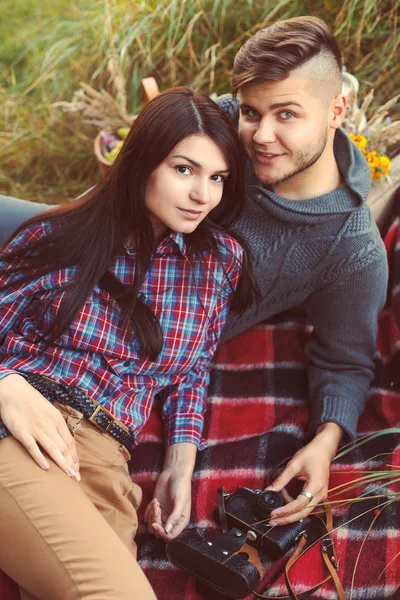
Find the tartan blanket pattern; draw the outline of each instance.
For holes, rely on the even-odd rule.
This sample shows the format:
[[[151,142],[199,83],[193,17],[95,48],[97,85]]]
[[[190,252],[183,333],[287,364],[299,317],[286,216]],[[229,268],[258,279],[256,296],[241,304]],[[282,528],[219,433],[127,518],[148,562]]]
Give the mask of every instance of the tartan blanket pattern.
[[[262,489],[267,483],[268,473],[283,459],[294,454],[304,443],[307,429],[308,415],[305,344],[313,328],[302,314],[286,313],[278,316],[220,345],[213,362],[209,401],[205,430],[209,447],[198,455],[193,480],[193,505],[190,525],[205,533],[219,530],[212,516],[217,503],[217,490],[221,485],[229,492],[240,486]],[[386,504],[387,499],[371,498],[356,504],[349,503],[334,510],[334,538],[339,559],[339,573],[347,598],[354,600],[379,600],[400,596],[400,532],[400,501]],[[399,426],[400,404],[400,219],[395,219],[385,239],[390,267],[391,278],[387,305],[380,315],[376,373],[369,402],[359,421],[358,437],[383,429]],[[166,558],[164,543],[149,536],[143,524],[138,531],[139,560],[160,600],[216,600],[224,598],[172,566]],[[332,464],[330,489],[375,470],[386,469],[385,464],[400,467],[400,437],[392,433],[376,438]],[[162,466],[162,424],[156,408],[142,435],[142,442],[132,455],[131,474],[143,489],[143,508],[151,498],[156,476]],[[317,544],[300,558],[291,570],[291,580],[295,591],[300,592],[323,580],[327,574],[323,567]],[[288,594],[282,573],[287,556],[277,561],[264,561],[268,573],[256,591],[274,597]],[[368,491],[373,495],[389,493],[377,484],[361,485],[341,496],[330,495],[330,499],[351,498]],[[330,600],[337,598],[333,583],[327,582],[312,597]],[[392,484],[391,491],[399,491],[398,484]],[[370,526],[372,530],[363,542]]]
[[[217,503],[217,490],[221,485],[229,492],[240,486],[259,488],[266,486],[268,473],[283,459],[292,455],[305,441],[308,419],[307,387],[304,346],[312,330],[305,316],[286,312],[220,345],[213,362],[208,412],[206,417],[205,432],[209,447],[198,455],[193,480],[193,502],[190,526],[211,533],[219,529],[212,516]],[[353,600],[378,600],[400,598],[400,555],[400,501],[378,507],[379,499],[369,499],[357,504],[348,504],[334,511],[334,537],[340,565],[339,572],[347,598]],[[400,219],[396,218],[385,239],[391,274],[387,306],[380,316],[379,326],[377,367],[370,400],[359,422],[359,436],[399,425],[400,403]],[[139,560],[151,583],[159,600],[223,600],[223,597],[172,566],[166,558],[164,542],[149,536],[144,525],[140,525],[137,537]],[[356,479],[359,471],[366,473],[384,468],[387,464],[400,466],[400,437],[392,434],[377,438],[332,464],[330,488]],[[138,522],[143,523],[143,510],[151,498],[156,478],[162,466],[163,452],[163,428],[160,416],[160,406],[156,404],[141,436],[141,443],[133,452],[130,465],[132,477],[143,488],[143,500]],[[291,570],[291,581],[296,592],[304,591],[326,577],[317,544],[300,558]],[[283,574],[286,556],[278,561],[264,561],[268,573],[256,591],[273,597],[287,595]],[[13,600],[18,598],[16,587],[0,571],[0,599]],[[334,600],[338,596],[329,581],[311,596],[325,600]],[[348,499],[367,490],[361,485],[348,493]],[[371,526],[370,532],[364,544],[365,535]],[[400,491],[394,483],[391,490]],[[379,493],[378,485],[371,489]]]

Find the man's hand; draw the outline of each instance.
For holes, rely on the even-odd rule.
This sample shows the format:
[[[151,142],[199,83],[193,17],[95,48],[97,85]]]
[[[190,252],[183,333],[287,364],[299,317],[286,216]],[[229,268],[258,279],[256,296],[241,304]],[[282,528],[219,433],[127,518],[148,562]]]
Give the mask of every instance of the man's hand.
[[[168,542],[182,532],[189,522],[191,506],[191,481],[196,453],[196,445],[189,443],[178,443],[167,448],[163,470],[158,478],[152,500],[146,508],[144,518],[148,525],[149,531],[159,538]]]
[[[77,481],[80,481],[79,468],[79,461],[74,440],[60,412],[20,375],[16,374],[10,374],[0,380],[0,413],[1,419],[10,432],[26,449],[38,465],[45,470],[49,469],[49,464],[42,452],[41,448],[49,455],[60,468]]]
[[[313,440],[295,454],[284,470],[267,489],[282,493],[287,504],[282,507],[272,511],[269,524],[273,526],[291,523],[306,518],[312,511],[315,505],[323,501],[327,496],[330,466],[335,455],[343,432],[340,426],[334,423],[325,423],[319,427]],[[310,502],[304,495],[300,495],[294,500],[284,488],[294,478],[304,481],[303,489],[313,494],[313,498]]]

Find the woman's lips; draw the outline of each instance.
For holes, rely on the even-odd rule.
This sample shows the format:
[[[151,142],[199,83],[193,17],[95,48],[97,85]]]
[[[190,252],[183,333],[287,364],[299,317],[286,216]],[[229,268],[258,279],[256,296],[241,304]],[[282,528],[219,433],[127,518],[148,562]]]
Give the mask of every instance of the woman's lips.
[[[269,166],[274,164],[280,160],[284,155],[284,154],[263,153],[263,154],[256,151],[255,154],[256,160],[262,165]]]
[[[185,218],[189,220],[197,220],[200,216],[202,213],[202,211],[187,210],[187,209],[178,208]]]

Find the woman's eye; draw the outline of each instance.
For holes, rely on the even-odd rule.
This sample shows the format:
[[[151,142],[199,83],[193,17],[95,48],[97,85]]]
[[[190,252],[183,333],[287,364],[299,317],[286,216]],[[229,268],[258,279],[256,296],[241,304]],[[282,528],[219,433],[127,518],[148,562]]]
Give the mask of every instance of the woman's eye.
[[[181,174],[186,175],[192,174],[191,173],[191,169],[187,166],[183,165],[179,165],[174,168]]]
[[[286,111],[281,111],[279,114],[280,118],[281,118],[284,120],[289,120],[296,115],[290,111],[284,110]]]
[[[225,182],[226,178],[226,177],[222,175],[217,174],[212,176],[211,175],[211,180],[218,183],[222,183]]]

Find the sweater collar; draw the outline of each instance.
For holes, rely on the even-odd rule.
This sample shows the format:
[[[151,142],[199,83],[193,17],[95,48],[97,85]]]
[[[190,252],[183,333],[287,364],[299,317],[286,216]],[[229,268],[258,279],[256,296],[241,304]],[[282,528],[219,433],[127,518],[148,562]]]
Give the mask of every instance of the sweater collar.
[[[366,201],[370,187],[371,179],[369,166],[360,150],[356,146],[348,137],[344,131],[339,129],[336,133],[334,143],[334,152],[337,163],[343,177],[344,181],[338,188],[326,194],[305,200],[289,200],[278,195],[272,186],[263,186],[256,177],[251,168],[251,163],[247,161],[245,167],[245,174],[248,192],[260,203],[268,202],[268,208],[273,212],[291,211],[292,215],[304,216],[311,215],[324,217],[341,213],[348,213],[359,209]]]

